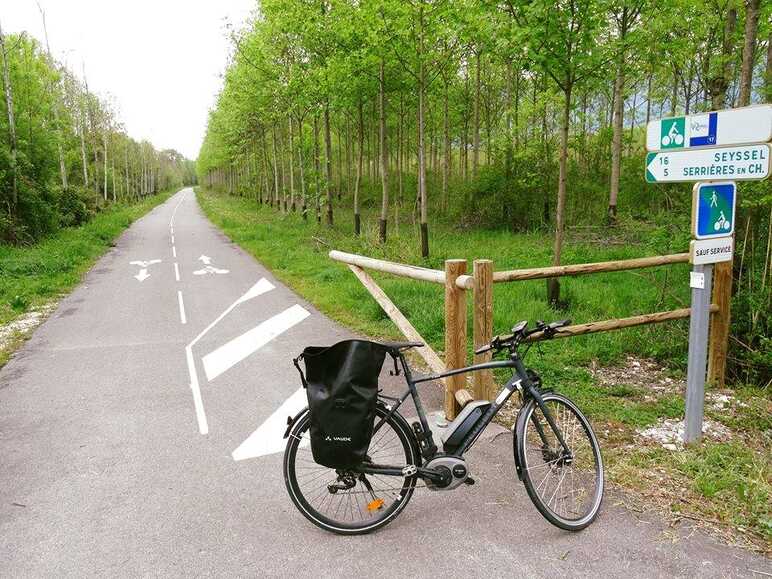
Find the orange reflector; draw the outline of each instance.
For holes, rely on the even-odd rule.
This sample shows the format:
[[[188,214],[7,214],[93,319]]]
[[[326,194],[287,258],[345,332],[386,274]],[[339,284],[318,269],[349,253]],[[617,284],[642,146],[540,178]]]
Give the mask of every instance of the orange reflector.
[[[384,500],[379,498],[368,503],[367,507],[368,511],[374,511],[378,510],[382,508],[384,504]]]

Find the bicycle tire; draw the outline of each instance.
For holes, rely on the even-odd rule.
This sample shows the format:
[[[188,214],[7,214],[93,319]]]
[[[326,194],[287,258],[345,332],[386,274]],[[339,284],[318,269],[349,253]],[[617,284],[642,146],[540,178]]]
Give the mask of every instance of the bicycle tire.
[[[294,505],[309,520],[318,527],[334,533],[346,535],[366,534],[381,528],[395,519],[407,505],[415,489],[417,475],[379,479],[377,475],[365,475],[373,488],[369,491],[361,480],[357,480],[353,489],[344,490],[339,497],[347,496],[348,504],[341,514],[340,507],[333,513],[320,511],[321,506],[312,504],[298,477],[298,469],[314,470],[305,477],[317,477],[322,483],[313,490],[319,493],[323,503],[327,500],[324,487],[336,480],[340,480],[341,472],[312,462],[310,448],[307,448],[307,454],[299,459],[299,452],[304,440],[308,440],[310,418],[307,411],[296,420],[290,433],[284,455],[283,470],[286,488]],[[398,449],[394,451],[395,455],[404,454],[404,465],[420,465],[420,453],[416,439],[409,425],[401,415],[395,412],[388,418],[371,443],[368,455],[372,452],[375,445],[391,431],[401,446],[401,454]],[[364,515],[359,500],[366,497],[368,493],[376,500],[373,490],[385,494],[398,489],[392,503],[374,516],[355,521],[352,499],[360,515]],[[382,482],[387,479],[397,481],[391,489],[374,488],[373,482]],[[388,410],[380,404],[376,409],[376,421],[388,415]],[[398,459],[387,464],[399,466],[403,464]],[[347,512],[351,515],[352,521],[343,520]],[[372,458],[377,462],[377,449]],[[328,490],[329,495],[337,495],[338,491],[332,492]],[[360,484],[364,490],[354,491]],[[392,447],[397,443],[389,443]],[[365,505],[368,512],[370,506]]]
[[[534,420],[535,412],[537,421],[542,411],[532,398],[521,410],[518,417],[514,442],[516,458],[522,470],[522,479],[529,497],[540,513],[553,525],[568,531],[580,531],[592,523],[599,513],[603,498],[604,486],[604,472],[602,458],[596,436],[589,422],[574,403],[564,396],[554,393],[547,393],[542,395],[545,404],[555,406],[560,412],[550,411],[562,432],[561,422],[573,416],[577,423],[562,435],[574,454],[572,462],[566,462],[558,456],[560,446],[550,426],[542,416],[544,437],[552,436],[551,445],[545,445]],[[564,515],[560,515],[559,500],[555,501],[555,508],[551,507],[552,500],[557,498],[563,482],[570,471],[571,485],[575,483],[575,467],[578,448],[585,455],[586,446],[591,450],[595,484],[588,508],[575,517],[568,517],[571,508],[563,504]],[[547,479],[553,475],[561,477],[550,497],[545,501],[542,491],[550,488]],[[579,479],[593,477],[589,470],[582,472],[583,462],[578,471]],[[536,441],[542,446],[535,448],[529,447],[529,441],[534,442],[534,432]],[[568,492],[576,508],[575,489]],[[584,437],[580,439],[576,436],[582,433]],[[576,426],[582,427],[578,434]]]

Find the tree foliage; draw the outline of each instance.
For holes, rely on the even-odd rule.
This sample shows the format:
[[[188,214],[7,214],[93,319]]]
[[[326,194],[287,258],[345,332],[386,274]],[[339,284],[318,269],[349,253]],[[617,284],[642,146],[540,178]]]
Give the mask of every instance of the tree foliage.
[[[89,92],[87,85],[61,64],[54,61],[40,43],[26,34],[3,36],[4,51],[0,56],[0,65],[7,74],[3,75],[4,97],[0,101],[0,243],[31,243],[60,227],[82,224],[95,211],[117,201],[131,201],[166,189],[194,181],[194,165],[175,150],[157,150],[147,141],[138,142],[128,136],[120,122],[113,102]],[[9,101],[13,107],[9,116]]]

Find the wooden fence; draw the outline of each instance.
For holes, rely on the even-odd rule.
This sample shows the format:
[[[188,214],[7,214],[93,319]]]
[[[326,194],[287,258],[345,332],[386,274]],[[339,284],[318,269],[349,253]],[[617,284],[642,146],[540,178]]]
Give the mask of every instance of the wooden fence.
[[[479,259],[473,262],[472,275],[467,274],[467,260],[452,259],[446,261],[444,271],[396,263],[333,250],[329,254],[331,259],[347,264],[407,339],[427,343],[365,270],[369,269],[415,280],[445,285],[445,361],[427,345],[417,350],[433,372],[464,367],[467,363],[467,291],[472,290],[473,308],[473,343],[475,348],[489,343],[493,336],[493,284],[500,283],[631,270],[680,263],[688,263],[690,257],[687,253],[594,263],[502,271],[495,271],[492,260]],[[556,337],[569,337],[688,318],[690,314],[690,307],[628,317],[591,322],[564,327]],[[491,371],[473,373],[473,395],[466,388],[466,376],[455,376],[445,379],[445,412],[448,419],[454,418],[459,408],[471,399],[492,399],[496,392]],[[714,318],[729,319],[729,304],[724,302],[723,306],[712,304],[711,309]],[[709,369],[709,382],[723,383],[723,366],[715,365]],[[726,344],[718,344],[712,333],[709,348],[711,358],[718,352],[725,352]],[[488,353],[474,357],[474,363],[489,361],[492,354]],[[529,339],[535,342],[543,338],[542,334],[534,334]]]

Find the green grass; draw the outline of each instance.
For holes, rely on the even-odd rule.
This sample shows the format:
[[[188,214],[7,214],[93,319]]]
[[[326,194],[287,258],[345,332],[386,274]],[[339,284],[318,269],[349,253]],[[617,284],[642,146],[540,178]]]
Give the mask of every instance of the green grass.
[[[671,393],[652,398],[645,385],[597,386],[587,366],[594,361],[603,366],[619,362],[626,354],[659,359],[674,377],[682,376],[685,370],[688,322],[680,321],[547,342],[530,352],[527,363],[541,374],[544,383],[568,395],[591,417],[602,439],[611,481],[645,494],[656,488],[669,488],[651,473],[666,473],[674,492],[662,494],[659,506],[676,513],[685,510],[705,514],[720,524],[744,526],[758,542],[770,537],[769,496],[772,491],[768,441],[763,441],[765,427],[769,431],[769,399],[753,388],[736,392],[746,405],[722,421],[739,432],[738,437],[762,438],[761,444],[745,448],[739,441],[721,444],[709,443],[677,453],[650,446],[631,447],[636,429],[646,428],[663,418],[682,418],[684,410],[683,396]],[[363,334],[375,337],[401,338],[394,325],[346,266],[328,259],[327,253],[334,249],[438,269],[450,258],[483,258],[493,259],[497,270],[549,265],[553,242],[550,234],[461,229],[441,220],[430,227],[431,259],[420,258],[416,227],[403,217],[397,234],[391,224],[389,241],[384,245],[377,243],[377,217],[371,204],[363,213],[363,236],[355,238],[349,208],[338,208],[335,228],[304,222],[298,214],[284,215],[251,199],[198,190],[198,198],[205,213],[224,233],[268,267],[279,278],[330,317]],[[494,287],[494,332],[505,332],[519,320],[573,318],[574,324],[689,306],[688,268],[687,264],[652,269],[562,278],[562,297],[568,302],[566,311],[554,311],[545,304],[546,292],[544,280],[499,284]],[[678,228],[631,222],[613,232],[613,237],[587,243],[568,236],[563,263],[582,263],[686,251],[687,241]],[[443,287],[371,272],[378,283],[427,341],[441,354],[444,346]],[[686,485],[693,504],[684,505],[679,485]]]
[[[396,235],[392,230],[385,246],[377,243],[376,217],[365,213],[365,231],[359,239],[353,236],[350,216],[341,209],[334,229],[305,222],[297,215],[283,215],[270,208],[257,206],[254,200],[200,192],[199,199],[205,212],[224,232],[325,313],[359,331],[374,336],[397,336],[393,325],[347,267],[327,258],[330,248],[443,270],[444,259],[465,257],[470,263],[477,258],[494,259],[496,270],[549,265],[551,259],[552,237],[541,233],[513,234],[505,231],[463,230],[442,224],[430,227],[431,258],[420,258],[416,228],[404,219]],[[688,289],[686,281],[688,268],[683,264],[664,268],[563,278],[561,296],[569,302],[567,311],[554,311],[545,304],[546,286],[543,280],[498,284],[494,288],[494,331],[503,334],[520,319],[547,320],[569,317],[578,323],[688,306]],[[552,367],[581,365],[595,359],[605,364],[617,360],[626,352],[654,356],[684,366],[687,324],[677,322],[553,342],[543,347]],[[374,273],[373,277],[429,343],[439,351],[443,350],[443,287]],[[654,255],[655,251],[648,243],[633,241],[624,245],[566,244],[563,263],[578,263]]]
[[[70,290],[79,282],[84,274],[103,253],[112,245],[115,238],[127,228],[132,222],[169,197],[171,193],[167,192],[146,199],[137,204],[119,204],[96,215],[85,225],[74,228],[66,228],[34,245],[24,247],[0,246],[0,324],[5,324],[32,310],[36,310]]]

